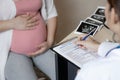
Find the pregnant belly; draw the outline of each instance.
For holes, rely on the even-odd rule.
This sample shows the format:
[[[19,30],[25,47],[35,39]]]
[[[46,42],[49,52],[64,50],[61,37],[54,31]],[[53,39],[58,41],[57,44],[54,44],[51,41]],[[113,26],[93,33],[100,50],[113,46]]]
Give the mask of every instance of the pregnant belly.
[[[38,45],[39,45],[46,40],[46,27],[45,26],[39,27],[40,26],[36,27],[36,28],[32,30],[27,30],[21,31],[19,30],[20,31],[16,30],[13,31],[13,35],[12,42],[11,51],[13,51],[17,53],[24,54],[29,54],[36,51],[38,48],[37,49]]]

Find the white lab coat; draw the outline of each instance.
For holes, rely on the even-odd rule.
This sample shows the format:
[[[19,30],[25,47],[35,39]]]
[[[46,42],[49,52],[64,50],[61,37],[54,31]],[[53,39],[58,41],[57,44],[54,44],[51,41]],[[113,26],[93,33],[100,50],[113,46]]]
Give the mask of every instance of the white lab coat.
[[[111,49],[119,45],[118,43],[103,42],[100,46],[98,50],[98,54],[102,57],[93,61],[91,61],[82,66],[80,71],[78,73],[75,79],[76,80],[120,80],[120,48],[115,49],[110,52],[107,57],[105,57],[106,53]]]

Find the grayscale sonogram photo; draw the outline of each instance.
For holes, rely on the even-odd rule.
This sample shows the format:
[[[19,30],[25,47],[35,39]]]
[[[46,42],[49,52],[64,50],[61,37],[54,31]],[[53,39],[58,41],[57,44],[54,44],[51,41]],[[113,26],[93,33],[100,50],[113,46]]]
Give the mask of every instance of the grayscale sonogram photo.
[[[95,13],[95,14],[103,16],[105,16],[105,8],[99,7],[98,7]]]
[[[89,18],[88,18],[84,21],[86,22],[97,25],[101,26],[102,24],[102,22],[99,22],[93,19]]]
[[[93,15],[90,17],[94,19],[102,22],[105,23],[106,19],[105,20],[105,16],[102,16],[94,14],[95,15]]]
[[[94,29],[96,29],[91,35],[93,35],[95,33],[98,27],[98,25],[96,25],[84,22],[80,22],[82,23],[78,26],[77,31],[78,32],[84,33],[87,34],[93,30]]]

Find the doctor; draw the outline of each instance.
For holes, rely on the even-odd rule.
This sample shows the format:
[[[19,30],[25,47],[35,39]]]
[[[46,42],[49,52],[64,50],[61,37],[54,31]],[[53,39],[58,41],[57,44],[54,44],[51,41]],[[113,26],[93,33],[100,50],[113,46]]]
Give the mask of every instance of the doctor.
[[[98,55],[99,55],[102,57],[94,61],[91,61],[82,66],[80,71],[78,71],[78,73],[75,79],[76,80],[120,80],[120,42],[115,43],[113,42],[105,42],[101,43],[101,44],[94,40],[93,38],[89,37],[87,40],[83,41],[80,39],[85,35],[81,35],[79,39],[79,40],[75,43],[81,46],[81,48],[90,49],[92,49],[98,51]],[[105,13],[106,18],[107,22],[107,24],[109,27],[111,31],[113,31],[120,39],[120,0],[107,0],[106,8]]]

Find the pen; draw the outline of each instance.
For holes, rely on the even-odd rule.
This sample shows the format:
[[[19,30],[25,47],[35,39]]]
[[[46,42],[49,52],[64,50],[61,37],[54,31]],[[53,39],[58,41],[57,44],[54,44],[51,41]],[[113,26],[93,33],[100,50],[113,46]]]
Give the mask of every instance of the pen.
[[[107,25],[103,23],[104,27],[105,26],[108,30],[109,28]]]
[[[88,34],[82,38],[82,40],[86,40],[92,33],[93,32],[95,31],[95,27],[93,30],[88,33],[90,34]]]

